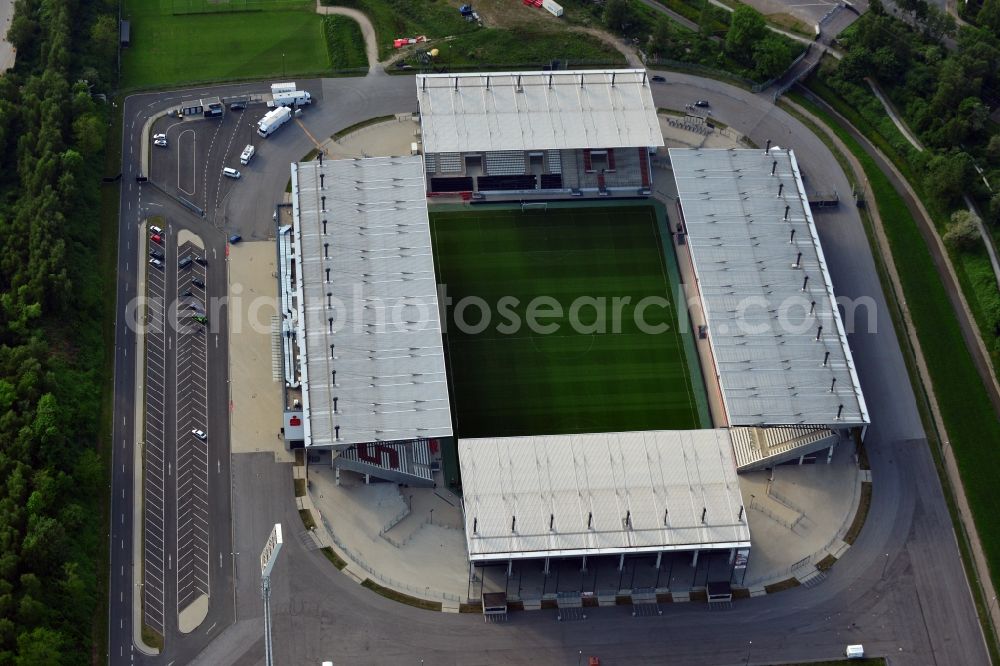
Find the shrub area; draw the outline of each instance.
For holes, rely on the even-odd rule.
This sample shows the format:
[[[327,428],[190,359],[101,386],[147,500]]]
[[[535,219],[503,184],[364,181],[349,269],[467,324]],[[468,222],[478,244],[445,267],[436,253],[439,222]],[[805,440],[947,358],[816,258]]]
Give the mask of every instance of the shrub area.
[[[368,64],[363,35],[359,25],[356,21],[348,17],[336,15],[328,15],[323,18],[323,28],[330,65],[333,70],[356,69],[366,69]]]

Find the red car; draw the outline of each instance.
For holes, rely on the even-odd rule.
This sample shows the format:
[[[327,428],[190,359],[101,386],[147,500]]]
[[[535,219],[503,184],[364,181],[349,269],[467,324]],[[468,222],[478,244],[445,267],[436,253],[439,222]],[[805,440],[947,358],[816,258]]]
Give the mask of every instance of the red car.
[[[156,243],[162,243],[162,239],[160,235],[159,234],[155,234],[151,236],[151,241],[152,241]]]

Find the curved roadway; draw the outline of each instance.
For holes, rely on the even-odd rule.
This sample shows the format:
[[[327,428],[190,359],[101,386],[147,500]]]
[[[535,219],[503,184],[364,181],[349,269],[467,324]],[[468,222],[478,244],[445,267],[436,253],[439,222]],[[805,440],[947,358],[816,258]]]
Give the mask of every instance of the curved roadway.
[[[435,614],[390,602],[359,586],[296,538],[302,527],[293,498],[290,470],[264,454],[243,454],[232,458],[236,579],[236,613],[214,599],[209,618],[221,616],[210,633],[204,625],[187,637],[168,636],[165,654],[154,658],[131,652],[130,549],[117,544],[131,540],[131,447],[115,448],[111,515],[124,511],[128,519],[112,533],[112,574],[111,603],[110,662],[253,664],[263,663],[262,615],[256,557],[272,523],[282,521],[287,537],[272,579],[275,663],[414,664],[576,663],[577,657],[596,654],[606,663],[708,664],[767,663],[836,658],[848,643],[863,643],[870,654],[888,655],[894,664],[988,664],[988,659],[942,493],[862,225],[853,207],[818,213],[817,223],[838,296],[870,299],[870,308],[859,307],[851,343],[873,422],[867,436],[874,485],[873,501],[865,530],[820,585],[735,603],[731,611],[709,612],[704,604],[664,604],[662,617],[632,618],[627,607],[591,609],[585,622],[558,623],[551,611],[514,613],[507,624],[484,624],[481,616]],[[716,81],[663,71],[668,84],[653,84],[657,106],[679,108],[696,99],[710,100],[715,116],[761,144],[766,140],[795,149],[808,181],[823,190],[851,191],[845,177],[825,145],[797,121],[758,96]],[[323,80],[321,97],[302,119],[310,133],[320,138],[368,117],[417,110],[412,77],[382,76]],[[125,101],[121,211],[119,312],[130,298],[135,280],[125,268],[140,209],[139,186],[135,182],[143,119],[182,100],[210,94],[230,95],[267,89],[264,83],[131,96]],[[222,240],[227,220],[250,215],[267,218],[284,193],[289,164],[314,146],[304,132],[288,129],[265,143],[266,166],[252,187],[241,187],[214,218]],[[129,332],[118,327],[116,374],[116,441],[130,441],[135,357]],[[144,185],[141,206],[164,198]]]

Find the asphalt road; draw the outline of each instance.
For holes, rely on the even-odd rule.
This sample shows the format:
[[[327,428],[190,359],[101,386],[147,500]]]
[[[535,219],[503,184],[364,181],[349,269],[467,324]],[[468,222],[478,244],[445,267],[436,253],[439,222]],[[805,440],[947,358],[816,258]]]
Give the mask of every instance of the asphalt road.
[[[627,608],[592,609],[586,621],[558,623],[552,611],[516,613],[506,625],[484,624],[480,616],[435,614],[392,603],[365,590],[297,539],[302,526],[294,503],[290,470],[266,455],[246,454],[233,458],[236,610],[206,636],[205,626],[184,639],[169,635],[166,655],[152,660],[137,654],[134,660],[156,663],[255,664],[264,662],[257,554],[273,522],[283,522],[287,540],[272,577],[275,663],[401,664],[574,663],[580,655],[599,654],[603,663],[757,664],[838,657],[847,643],[863,643],[871,654],[890,655],[893,664],[988,664],[988,660],[938,479],[922,430],[911,388],[857,210],[844,206],[816,217],[837,295],[866,299],[849,336],[873,422],[867,438],[875,489],[866,529],[820,585],[736,603],[730,611],[709,612],[703,604],[666,604],[662,617],[632,618]],[[794,148],[807,178],[847,196],[850,186],[827,147],[795,120],[759,97],[719,82],[663,72],[669,83],[653,89],[657,106],[679,108],[696,99],[710,100],[716,118],[759,141]],[[372,77],[322,81],[322,100],[303,117],[303,125],[317,138],[369,117],[416,109],[412,77]],[[267,216],[282,196],[288,177],[287,165],[313,147],[307,133],[287,127],[267,141],[267,169],[256,163],[254,187],[237,189],[214,214],[220,233],[242,218]],[[130,154],[145,115],[180,98],[179,92],[133,96],[126,101],[119,304],[129,297],[127,233],[140,205],[134,175],[138,159]],[[118,327],[116,385],[116,442],[131,436],[131,348],[125,357],[130,333]],[[130,596],[119,602],[118,591],[131,584],[112,576],[111,662],[128,664],[131,632],[119,632],[119,622],[131,623]],[[131,448],[116,451],[112,510],[129,507],[131,466],[121,467]],[[112,572],[130,564],[131,523],[112,533]],[[246,91],[248,86],[214,88],[214,95]],[[204,89],[182,93],[186,99],[207,93]]]

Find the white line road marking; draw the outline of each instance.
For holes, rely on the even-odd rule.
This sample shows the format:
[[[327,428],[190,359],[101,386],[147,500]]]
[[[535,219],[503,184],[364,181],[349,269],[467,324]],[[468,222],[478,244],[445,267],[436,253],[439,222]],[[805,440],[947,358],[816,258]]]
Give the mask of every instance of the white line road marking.
[[[217,622],[216,622],[206,631],[206,635],[207,634],[211,633],[213,629],[217,626]]]
[[[171,569],[172,571],[172,554],[168,554],[168,569]]]
[[[219,555],[219,566],[221,569],[223,565],[222,562],[222,554],[220,550]]]
[[[168,462],[168,476],[170,476],[172,471],[172,463]]]
[[[120,523],[123,524],[124,524],[124,514],[121,514],[121,518]]]
[[[218,472],[216,472],[221,474],[221,461],[217,461],[218,468]],[[221,558],[221,553],[220,556]]]

